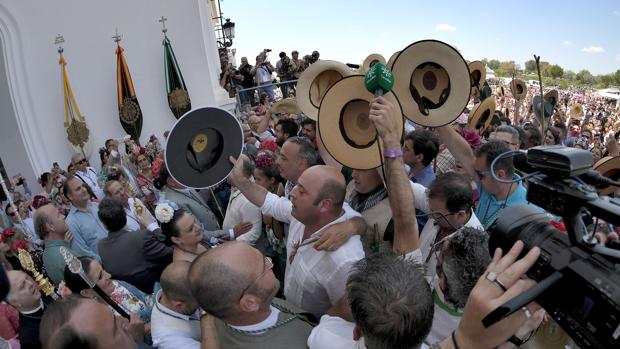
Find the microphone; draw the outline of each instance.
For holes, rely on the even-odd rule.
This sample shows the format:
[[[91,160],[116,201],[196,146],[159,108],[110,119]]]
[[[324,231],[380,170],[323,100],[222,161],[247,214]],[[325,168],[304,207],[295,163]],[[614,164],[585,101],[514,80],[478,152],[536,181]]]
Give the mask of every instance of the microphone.
[[[381,96],[385,93],[390,91],[393,87],[394,83],[394,76],[391,70],[385,65],[379,62],[376,62],[365,75],[364,82],[366,88],[369,92],[373,92],[375,97]]]

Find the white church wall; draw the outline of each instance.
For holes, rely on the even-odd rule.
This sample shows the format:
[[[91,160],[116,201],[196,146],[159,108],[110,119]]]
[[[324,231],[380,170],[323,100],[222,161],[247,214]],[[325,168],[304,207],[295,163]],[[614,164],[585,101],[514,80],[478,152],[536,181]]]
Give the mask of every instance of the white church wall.
[[[221,105],[229,110],[234,102],[219,85],[219,60],[211,19],[212,15],[207,0],[130,0],[87,1],[75,0],[37,1],[33,0],[0,0],[0,33],[4,47],[8,81],[19,129],[33,172],[37,174],[50,168],[54,160],[67,167],[72,152],[63,129],[64,110],[57,49],[53,42],[56,34],[63,34],[65,41],[63,45],[70,81],[80,108],[93,135],[94,147],[90,160],[93,165],[99,166],[97,150],[107,138],[121,138],[125,134],[119,122],[117,108],[115,43],[112,38],[116,28],[123,36],[121,43],[131,73],[144,120],[141,138],[143,144],[152,133],[162,138],[163,132],[171,127],[176,120],[168,107],[164,77],[161,23],[157,21],[160,16],[167,16],[168,35],[171,41],[191,97],[192,107]],[[0,147],[11,146],[0,138]]]

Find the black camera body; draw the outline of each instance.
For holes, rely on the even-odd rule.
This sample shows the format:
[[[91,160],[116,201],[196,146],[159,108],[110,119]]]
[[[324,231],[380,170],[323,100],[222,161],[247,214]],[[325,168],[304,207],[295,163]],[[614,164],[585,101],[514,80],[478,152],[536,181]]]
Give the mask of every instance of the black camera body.
[[[591,154],[584,150],[553,147],[534,147],[527,153],[528,169],[517,168],[526,172],[538,169],[543,171],[529,178],[527,195],[528,201],[550,212],[563,217],[568,234],[559,231],[549,224],[550,217],[530,204],[505,208],[491,228],[489,246],[492,253],[497,246],[506,251],[519,239],[525,243],[524,254],[536,245],[541,249],[541,256],[528,272],[528,276],[538,282],[536,286],[497,309],[483,320],[487,326],[533,300],[538,301],[581,348],[620,348],[620,251],[609,249],[595,243],[585,236],[584,224],[581,215],[583,209],[611,224],[620,225],[620,200],[608,197],[599,197],[594,189],[583,182],[588,180],[588,168],[591,164]],[[579,179],[570,178],[573,175],[580,175]],[[587,165],[587,155],[590,161]]]

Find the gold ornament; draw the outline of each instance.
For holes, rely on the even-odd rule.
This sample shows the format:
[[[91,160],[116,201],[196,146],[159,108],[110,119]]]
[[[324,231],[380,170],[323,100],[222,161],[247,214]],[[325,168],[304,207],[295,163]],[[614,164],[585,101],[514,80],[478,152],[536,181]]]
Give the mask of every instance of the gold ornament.
[[[51,297],[56,300],[58,297],[54,292],[54,287],[47,278],[37,271],[31,256],[29,252],[21,248],[18,253],[18,258],[22,267],[32,274],[39,285],[41,290],[46,295]]]
[[[86,123],[78,120],[73,120],[69,126],[66,130],[67,134],[67,138],[72,145],[82,147],[87,143],[90,131],[87,127]]]
[[[133,124],[139,119],[140,113],[140,109],[138,104],[133,98],[129,97],[124,99],[123,103],[120,108],[120,117],[123,122],[127,124]]]

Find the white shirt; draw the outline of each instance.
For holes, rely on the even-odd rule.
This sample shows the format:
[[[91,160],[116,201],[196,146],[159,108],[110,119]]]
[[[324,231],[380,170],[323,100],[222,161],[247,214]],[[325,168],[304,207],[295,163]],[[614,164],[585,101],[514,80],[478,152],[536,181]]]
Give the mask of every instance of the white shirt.
[[[152,309],[151,318],[151,334],[153,341],[153,347],[161,349],[199,349],[201,339],[200,318],[198,309],[192,316],[178,313],[164,306],[159,302],[161,290],[156,294],[156,302]]]
[[[85,172],[76,171],[76,175],[81,179],[91,188],[97,199],[102,200],[105,196],[104,192],[100,186],[99,187],[98,179],[97,175],[95,171],[92,167],[87,167]]]
[[[309,349],[330,349],[334,348],[343,349],[366,349],[364,338],[362,337],[357,341],[353,339],[353,331],[355,327],[355,323],[349,322],[339,317],[334,317],[327,315],[321,317],[320,322],[312,331],[308,339],[307,344]],[[423,343],[420,348],[423,349],[429,348]]]
[[[329,349],[333,348],[346,349],[364,349],[366,348],[363,337],[356,341],[353,338],[353,332],[355,327],[355,323],[347,321],[339,317],[335,317],[327,315],[323,315],[320,320],[320,322],[312,331],[308,339],[307,344],[309,349]]]
[[[262,233],[262,216],[261,209],[252,203],[237,189],[233,187],[228,205],[222,227],[222,229],[233,229],[235,225],[245,222],[253,223],[250,231],[238,237],[237,240],[248,242],[250,244],[254,245]]]
[[[429,218],[420,235],[419,246],[417,250],[411,252],[410,255],[415,256],[414,258],[424,263],[425,269],[425,276],[430,284],[431,283],[436,274],[436,257],[434,251],[432,251],[434,242],[439,231],[439,226],[435,224],[434,218]],[[414,205],[416,209],[428,214],[431,211],[428,202],[428,189],[417,183],[410,182],[414,197]],[[473,211],[472,209],[470,218],[465,226],[483,230],[484,228]]]
[[[265,214],[271,215],[277,220],[290,224],[287,240],[287,255],[284,288],[284,294],[288,302],[309,312],[318,317],[322,315],[344,295],[346,282],[350,270],[353,264],[365,256],[359,234],[354,236],[334,252],[319,251],[315,250],[312,243],[295,248],[296,243],[302,242],[305,226],[291,215],[292,203],[288,200],[268,192],[261,210]],[[305,242],[320,237],[328,226],[348,220],[354,217],[361,217],[358,213],[345,204],[343,208],[345,213],[313,234]],[[295,252],[295,255],[291,262],[291,257]]]
[[[142,202],[138,199],[128,198],[128,208],[124,208],[126,215],[127,222],[126,226],[126,230],[131,231],[135,231],[140,229],[140,224],[135,210],[135,206],[134,202],[137,201],[142,206]],[[147,208],[143,208],[144,210]]]
[[[265,333],[264,329],[265,330],[272,326],[276,325],[277,323],[280,312],[278,309],[270,305],[270,315],[264,320],[256,324],[244,326],[238,326],[228,325],[231,327],[239,330],[249,332],[256,331],[260,331],[262,332],[248,333],[251,335],[259,335]]]

